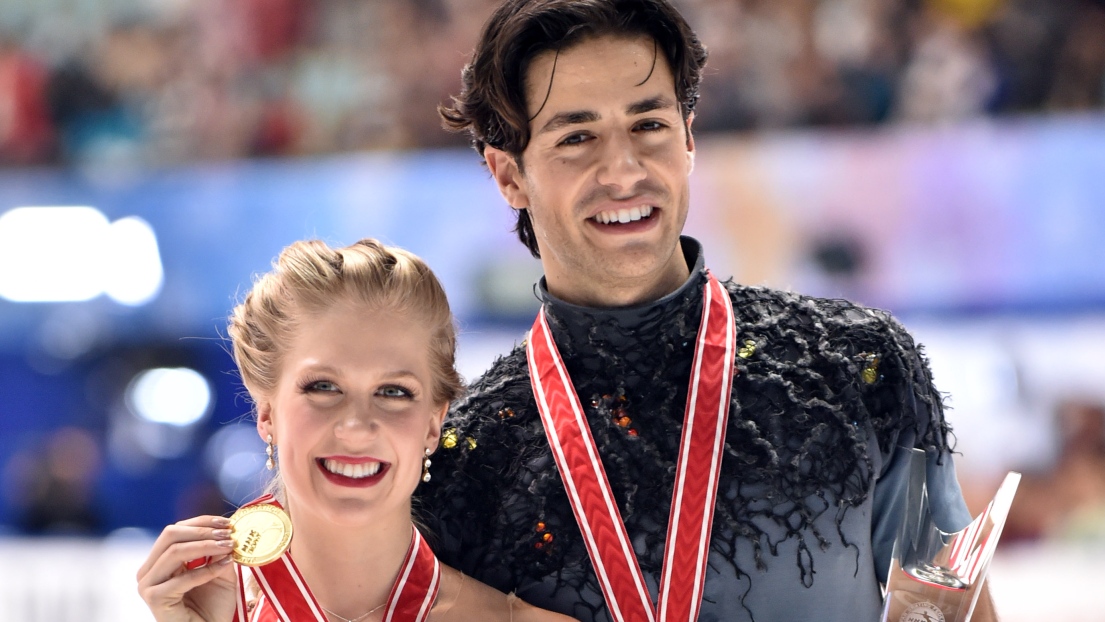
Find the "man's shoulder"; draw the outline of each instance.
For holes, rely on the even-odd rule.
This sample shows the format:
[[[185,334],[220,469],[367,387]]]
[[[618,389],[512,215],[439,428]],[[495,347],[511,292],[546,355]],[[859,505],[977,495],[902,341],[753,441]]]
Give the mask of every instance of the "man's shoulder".
[[[470,383],[466,399],[477,399],[483,396],[491,395],[512,387],[516,384],[521,383],[527,386],[529,381],[526,349],[527,341],[523,340],[513,347],[511,351],[496,358],[488,369]]]
[[[836,362],[848,368],[858,365],[861,370],[871,366],[872,361],[878,359],[883,367],[889,365],[902,368],[905,378],[918,373],[927,376],[927,363],[922,348],[908,331],[890,312],[838,298],[824,298],[764,287],[741,285],[726,281],[734,308],[739,340],[750,338],[760,346],[761,342],[782,341],[789,355],[777,350],[776,355],[784,358],[793,355],[803,359],[808,355],[812,364]]]
[[[486,434],[489,427],[497,428],[506,423],[510,428],[527,421],[534,415],[535,407],[529,377],[525,341],[521,341],[509,352],[495,359],[486,371],[470,383],[465,394],[452,404],[445,426],[475,436]]]
[[[790,291],[760,286],[747,286],[728,280],[724,284],[729,293],[738,320],[747,323],[780,323],[804,326],[830,332],[840,331],[849,332],[868,330],[882,333],[904,331],[901,325],[890,312],[844,299],[819,297]]]

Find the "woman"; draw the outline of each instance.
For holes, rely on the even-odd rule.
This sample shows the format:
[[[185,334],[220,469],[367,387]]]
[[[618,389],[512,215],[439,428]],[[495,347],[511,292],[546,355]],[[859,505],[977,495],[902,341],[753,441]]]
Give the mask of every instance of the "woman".
[[[319,241],[294,243],[279,256],[273,271],[259,279],[230,319],[229,333],[242,380],[256,405],[258,433],[268,446],[269,466],[277,472],[271,489],[275,502],[288,512],[294,535],[287,553],[271,563],[249,571],[229,562],[235,545],[227,518],[202,515],[165,528],[138,574],[139,592],[158,621],[305,620],[337,622],[491,620],[567,621],[566,617],[533,608],[437,562],[415,528],[411,515],[411,496],[419,481],[428,476],[429,456],[437,446],[448,403],[463,389],[454,367],[455,331],[445,294],[435,276],[419,258],[399,249],[364,240],[336,251]]]

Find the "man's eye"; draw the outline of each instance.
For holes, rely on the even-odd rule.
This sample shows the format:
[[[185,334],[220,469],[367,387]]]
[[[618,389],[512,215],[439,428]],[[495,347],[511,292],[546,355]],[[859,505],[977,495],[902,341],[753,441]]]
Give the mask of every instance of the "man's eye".
[[[377,392],[384,397],[393,398],[406,398],[412,396],[411,392],[403,387],[393,385],[383,387]]]
[[[659,130],[664,128],[666,125],[658,121],[646,121],[638,124],[637,129],[646,132]]]
[[[572,134],[561,141],[560,145],[577,145],[582,143],[586,141],[589,137],[585,134]]]

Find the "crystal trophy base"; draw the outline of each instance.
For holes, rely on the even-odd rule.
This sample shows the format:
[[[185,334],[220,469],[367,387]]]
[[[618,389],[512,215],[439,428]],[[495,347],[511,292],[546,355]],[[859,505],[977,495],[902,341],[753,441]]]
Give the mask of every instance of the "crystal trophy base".
[[[1020,479],[1020,474],[1011,472],[1006,477],[987,509],[963,530],[950,533],[941,531],[935,524],[930,511],[925,480],[926,461],[924,452],[915,449],[912,459],[906,511],[895,542],[881,622],[969,622]]]
[[[964,622],[968,619],[966,609],[970,608],[973,595],[967,584],[952,574],[947,573],[944,569],[928,567],[915,567],[907,570],[900,567],[896,562],[891,567],[892,578],[897,573],[899,579],[887,595],[882,620],[897,622],[948,622],[959,621]]]

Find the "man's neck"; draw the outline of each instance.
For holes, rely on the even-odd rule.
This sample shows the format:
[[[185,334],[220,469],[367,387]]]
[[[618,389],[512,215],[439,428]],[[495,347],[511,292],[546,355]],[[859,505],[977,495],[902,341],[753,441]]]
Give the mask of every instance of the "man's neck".
[[[610,282],[605,281],[599,282],[581,279],[570,275],[546,273],[546,284],[549,294],[561,300],[578,306],[596,308],[614,308],[634,306],[658,300],[678,289],[690,275],[690,270],[681,247],[676,249],[671,261],[667,263],[662,271],[646,275],[638,279],[621,279]]]

